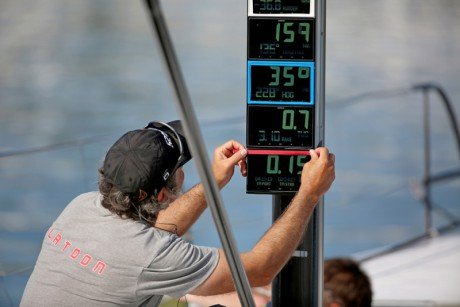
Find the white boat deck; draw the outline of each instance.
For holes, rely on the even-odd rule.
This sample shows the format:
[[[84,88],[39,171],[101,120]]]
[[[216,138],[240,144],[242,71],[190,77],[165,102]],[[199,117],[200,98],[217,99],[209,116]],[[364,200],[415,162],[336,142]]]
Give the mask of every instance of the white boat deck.
[[[374,294],[374,306],[460,306],[460,226],[439,236],[421,241],[409,247],[363,262],[362,267],[371,277]]]

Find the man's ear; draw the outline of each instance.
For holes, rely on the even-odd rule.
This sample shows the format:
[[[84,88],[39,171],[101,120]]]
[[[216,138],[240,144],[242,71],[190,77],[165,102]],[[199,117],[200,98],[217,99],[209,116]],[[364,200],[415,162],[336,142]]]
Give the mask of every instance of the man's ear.
[[[157,201],[160,202],[164,201],[167,197],[167,191],[165,187],[163,187],[159,192],[157,196]]]

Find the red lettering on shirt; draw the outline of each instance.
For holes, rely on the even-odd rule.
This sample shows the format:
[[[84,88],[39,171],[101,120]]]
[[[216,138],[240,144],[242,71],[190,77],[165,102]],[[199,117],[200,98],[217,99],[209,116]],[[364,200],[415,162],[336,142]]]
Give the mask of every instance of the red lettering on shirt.
[[[99,271],[97,272],[100,276],[102,274],[106,267],[106,265],[103,261],[99,260],[96,264],[93,269],[93,272]]]
[[[61,240],[65,242],[63,246],[60,250],[62,253],[68,250],[72,250],[68,248],[73,245],[70,241],[66,240],[60,232],[53,236],[54,228],[50,227],[46,235],[45,239],[48,238],[51,243],[57,247]],[[104,272],[108,265],[102,260],[98,260],[91,270],[99,275],[103,275]],[[94,257],[91,255],[86,253],[79,262],[82,267],[86,267],[93,261]],[[83,251],[79,248],[75,246],[69,256],[71,259],[76,260]]]
[[[56,234],[55,238],[54,236],[53,244],[56,245],[59,243],[62,238],[62,236],[59,232],[58,234]]]
[[[75,259],[77,258],[81,251],[81,250],[77,248],[76,247],[70,255],[70,258]]]
[[[47,234],[48,239],[49,238],[51,238],[51,233],[53,232],[54,228],[52,227],[51,226]]]
[[[82,266],[86,266],[91,262],[92,258],[93,257],[87,254],[85,254],[85,255],[80,262],[80,263]]]
[[[64,247],[63,246],[62,251],[64,251],[72,244],[68,241],[66,241]]]

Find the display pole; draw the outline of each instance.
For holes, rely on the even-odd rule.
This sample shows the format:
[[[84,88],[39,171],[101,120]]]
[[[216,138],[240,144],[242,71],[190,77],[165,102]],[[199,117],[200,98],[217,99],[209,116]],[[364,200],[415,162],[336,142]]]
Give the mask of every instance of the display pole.
[[[272,305],[275,307],[290,306],[323,306],[323,225],[324,217],[323,212],[324,198],[321,198],[311,218],[307,231],[300,244],[290,260],[274,280],[272,286]],[[316,110],[315,114],[316,118],[315,123],[315,143],[317,147],[324,146],[325,110],[325,45],[326,23],[326,0],[317,0],[315,10],[316,21],[315,74],[315,98]],[[293,195],[275,195],[272,202],[273,210],[273,221],[277,220],[292,200]]]

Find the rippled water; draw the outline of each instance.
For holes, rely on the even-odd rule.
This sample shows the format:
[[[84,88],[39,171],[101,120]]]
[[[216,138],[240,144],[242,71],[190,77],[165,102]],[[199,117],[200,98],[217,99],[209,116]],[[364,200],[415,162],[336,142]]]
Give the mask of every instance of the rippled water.
[[[0,153],[57,145],[42,151],[0,158],[0,270],[7,273],[0,282],[9,294],[0,294],[0,305],[17,304],[30,272],[12,274],[33,264],[39,252],[42,235],[69,200],[80,193],[96,188],[96,171],[108,146],[125,131],[137,128],[154,119],[170,120],[178,117],[171,88],[142,3],[121,1],[20,1],[4,0],[0,5]],[[410,182],[421,179],[423,168],[422,96],[419,92],[382,99],[371,95],[361,100],[351,99],[356,95],[377,90],[405,89],[416,83],[432,81],[443,86],[451,97],[458,117],[460,108],[460,1],[426,0],[349,1],[329,0],[327,26],[327,84],[326,143],[337,156],[337,179],[326,198],[325,233],[325,256],[345,255],[409,238],[423,230],[423,210],[411,193]],[[246,2],[230,0],[178,1],[165,1],[164,10],[209,152],[216,146],[230,138],[245,142],[246,40]],[[271,223],[271,196],[245,195],[243,178],[236,177],[222,193],[240,250],[249,250]],[[459,158],[444,110],[436,96],[432,96],[431,110],[433,166],[435,172],[458,167]],[[460,216],[460,190],[458,181],[434,189],[434,200]],[[191,231],[192,240],[200,244],[218,246],[219,241],[208,211]],[[187,168],[186,186],[190,187],[199,181],[192,163]]]

